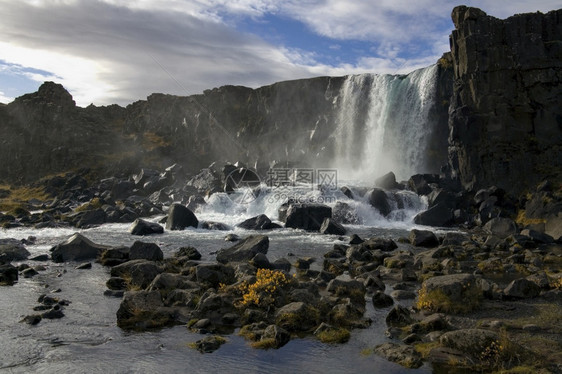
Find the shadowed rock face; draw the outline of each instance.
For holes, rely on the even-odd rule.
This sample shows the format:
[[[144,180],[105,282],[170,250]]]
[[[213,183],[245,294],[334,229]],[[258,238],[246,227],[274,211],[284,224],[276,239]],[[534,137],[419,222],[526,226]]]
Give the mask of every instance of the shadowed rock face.
[[[237,86],[226,86],[206,91],[202,94],[185,97],[161,94],[153,94],[124,108],[116,105],[104,107],[89,106],[85,108],[77,107],[69,94],[61,85],[51,82],[44,83],[37,92],[21,96],[8,105],[0,105],[0,131],[3,135],[0,140],[0,179],[8,183],[33,181],[43,176],[79,168],[90,168],[103,176],[131,173],[141,167],[161,169],[174,163],[181,164],[186,172],[193,173],[215,161],[242,161],[251,167],[268,168],[268,163],[276,161],[278,166],[290,165],[327,167],[333,155],[340,102],[338,96],[346,77],[321,77],[309,79],[281,82],[255,89]],[[432,134],[430,162],[435,170],[446,161],[447,109],[443,104],[450,95],[450,84],[441,83],[439,95],[445,100],[438,99],[431,116],[442,125]],[[440,68],[439,79],[444,82],[451,79],[452,69]]]
[[[562,9],[546,13],[519,14],[503,20],[489,16],[479,9],[460,6],[453,9],[452,16],[455,28],[450,38],[455,80],[449,120],[450,132],[449,162],[454,174],[458,176],[465,187],[478,189],[483,186],[496,185],[515,195],[545,178],[560,179],[562,160],[562,80]]]

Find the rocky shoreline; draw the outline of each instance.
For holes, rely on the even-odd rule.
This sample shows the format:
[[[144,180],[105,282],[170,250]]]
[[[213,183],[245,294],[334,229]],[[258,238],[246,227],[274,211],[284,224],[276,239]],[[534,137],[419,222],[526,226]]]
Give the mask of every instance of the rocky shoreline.
[[[216,251],[216,262],[202,261],[197,248],[183,247],[167,259],[157,244],[137,241],[131,246],[108,247],[94,243],[80,233],[52,248],[49,256],[42,255],[40,260],[75,263],[77,268],[88,269],[93,259],[110,268],[106,296],[123,298],[116,316],[117,325],[125,330],[141,331],[182,324],[197,333],[209,335],[192,346],[202,352],[212,352],[226,342],[224,337],[235,332],[245,337],[255,348],[279,348],[295,337],[314,336],[325,343],[345,343],[354,329],[367,327],[372,322],[364,316],[367,302],[388,311],[386,319],[388,343],[365,349],[407,367],[416,368],[428,361],[436,372],[519,370],[560,372],[560,317],[562,313],[562,242],[546,233],[547,224],[557,217],[562,195],[544,182],[522,204],[495,187],[471,194],[456,191],[448,181],[433,175],[416,175],[407,182],[397,183],[391,173],[377,180],[377,186],[360,196],[357,188],[342,187],[347,199],[362,198],[383,212],[399,190],[408,188],[429,199],[429,209],[417,216],[415,221],[442,219],[440,227],[464,216],[463,230],[437,235],[429,230],[412,229],[408,238],[371,237],[363,239],[353,233],[343,245],[347,229],[341,223],[349,223],[349,205],[340,200],[333,208],[319,204],[286,204],[280,208],[279,215],[287,228],[315,231],[334,236],[336,244],[326,250],[323,258],[289,257],[270,262],[267,257],[269,245],[268,231],[282,228],[263,214],[239,223],[250,235],[241,239],[231,234],[225,239],[237,242]],[[203,195],[184,196],[184,204],[167,204],[154,198],[167,199],[182,192],[170,185],[153,192],[148,187],[167,174],[143,170],[139,175],[152,175],[151,179],[135,176],[127,180],[113,180],[113,185],[144,186],[134,192],[150,198],[134,198],[143,210],[130,209],[118,219],[132,221],[129,233],[136,236],[157,235],[167,230],[182,230],[190,226],[211,229],[229,228],[220,222],[200,222],[189,207],[192,202],[204,203]],[[107,222],[84,219],[100,211],[110,218],[118,206],[109,204],[118,188],[99,189],[108,182],[102,181],[92,188],[59,190],[64,194],[74,191],[77,200],[57,197],[41,206],[50,207],[49,213],[29,213],[13,219],[6,227],[33,225],[38,228],[72,224],[79,228]],[[24,244],[14,239],[1,241],[0,279],[5,286],[17,282],[18,276],[31,277],[45,269],[23,263],[16,267],[9,263],[31,260]],[[32,325],[40,323],[43,318],[54,319],[62,318],[71,301],[44,294],[38,301],[36,313],[25,316],[21,321]],[[224,180],[208,168],[192,178],[187,186],[198,183],[198,192],[212,194]],[[160,224],[140,218],[165,211],[166,215]],[[50,214],[64,204],[74,207],[59,215]],[[47,214],[58,219],[34,224]],[[69,175],[63,185],[81,178]],[[549,213],[537,223],[533,218],[545,212]],[[310,269],[313,262],[321,265],[320,270]]]

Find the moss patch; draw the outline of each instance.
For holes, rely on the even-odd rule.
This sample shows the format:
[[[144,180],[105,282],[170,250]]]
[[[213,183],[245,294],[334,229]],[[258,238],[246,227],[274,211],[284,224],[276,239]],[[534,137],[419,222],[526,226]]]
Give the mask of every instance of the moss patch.
[[[346,343],[350,338],[350,331],[344,328],[335,328],[322,331],[316,334],[317,338],[324,343]]]

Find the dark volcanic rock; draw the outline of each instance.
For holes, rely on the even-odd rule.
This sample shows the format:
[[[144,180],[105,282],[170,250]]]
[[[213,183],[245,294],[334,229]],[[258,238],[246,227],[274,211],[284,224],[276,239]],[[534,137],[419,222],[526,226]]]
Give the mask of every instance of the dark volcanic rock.
[[[495,185],[516,196],[527,189],[536,185],[546,176],[560,178],[562,167],[562,128],[560,124],[562,108],[559,104],[562,96],[562,61],[560,51],[562,9],[543,14],[539,12],[526,14],[520,14],[501,20],[487,15],[479,9],[458,5],[451,14],[455,28],[450,38],[455,82],[449,117],[450,133],[449,164],[454,174],[459,177],[464,187],[477,189]]]
[[[66,241],[51,248],[51,257],[54,262],[78,261],[85,260],[96,259],[104,250],[108,249],[108,247],[94,243],[80,233],[76,233]]]
[[[417,246],[433,248],[439,245],[439,240],[432,231],[425,230],[421,230],[413,229],[410,233],[409,237],[411,245]]]
[[[132,260],[140,259],[144,259],[152,261],[158,261],[163,259],[163,252],[157,244],[153,243],[146,243],[138,241],[135,241],[131,247],[129,253],[129,259]]]
[[[18,281],[18,269],[12,265],[10,264],[2,264],[4,265],[0,265],[0,285],[12,285],[16,282]]]
[[[499,218],[494,218],[485,224],[484,229],[489,233],[503,239],[511,235],[517,234],[518,231],[516,223],[512,220],[508,218],[501,218],[497,217]]]
[[[320,204],[291,204],[288,209],[285,223],[285,227],[295,228],[310,231],[319,231],[325,218],[331,218],[332,214],[332,209],[326,205]]]
[[[199,222],[194,213],[186,207],[180,204],[174,203],[170,208],[168,213],[168,217],[166,223],[166,229],[173,230],[182,230],[189,226],[197,228]]]
[[[267,230],[279,227],[278,225],[272,223],[272,222],[264,213],[255,217],[250,218],[239,224],[236,226],[249,230]]]
[[[394,173],[390,172],[380,177],[375,180],[375,184],[376,186],[386,190],[394,189],[398,187],[398,183],[396,181],[396,177]]]
[[[130,227],[129,232],[133,235],[143,236],[147,235],[156,234],[161,234],[164,232],[164,228],[160,225],[156,223],[150,222],[140,219],[136,219]]]
[[[383,190],[378,188],[374,188],[369,194],[369,203],[380,212],[381,215],[386,216],[392,211],[386,192]]]
[[[246,238],[233,246],[229,248],[221,249],[217,252],[217,261],[222,263],[235,262],[243,262],[251,260],[257,253],[267,254],[269,246],[269,237],[262,235],[254,235]]]
[[[432,226],[438,227],[447,226],[451,224],[454,217],[452,211],[445,203],[439,203],[425,211],[420,213],[414,217],[414,223],[421,225]]]
[[[8,262],[15,261],[19,261],[27,259],[30,254],[25,247],[19,240],[13,239],[0,239],[0,261]]]
[[[341,235],[345,235],[346,231],[346,229],[340,224],[329,218],[325,218],[319,231],[323,234]]]

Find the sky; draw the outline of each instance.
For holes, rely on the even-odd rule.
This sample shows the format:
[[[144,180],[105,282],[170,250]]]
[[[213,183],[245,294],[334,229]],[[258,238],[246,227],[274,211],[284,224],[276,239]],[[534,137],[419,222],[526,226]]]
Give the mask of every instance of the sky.
[[[46,80],[64,84],[79,106],[116,104],[125,105],[144,99],[153,92],[181,95],[199,94],[205,90],[226,85],[241,85],[255,88],[280,81],[329,75],[334,76],[364,73],[404,73],[433,64],[449,47],[448,37],[453,27],[450,17],[451,11],[458,3],[444,0],[98,0],[0,0],[0,102],[7,103],[26,93],[33,92]],[[517,13],[555,10],[560,7],[560,0],[464,0],[464,5],[479,7],[491,16],[505,18]]]

